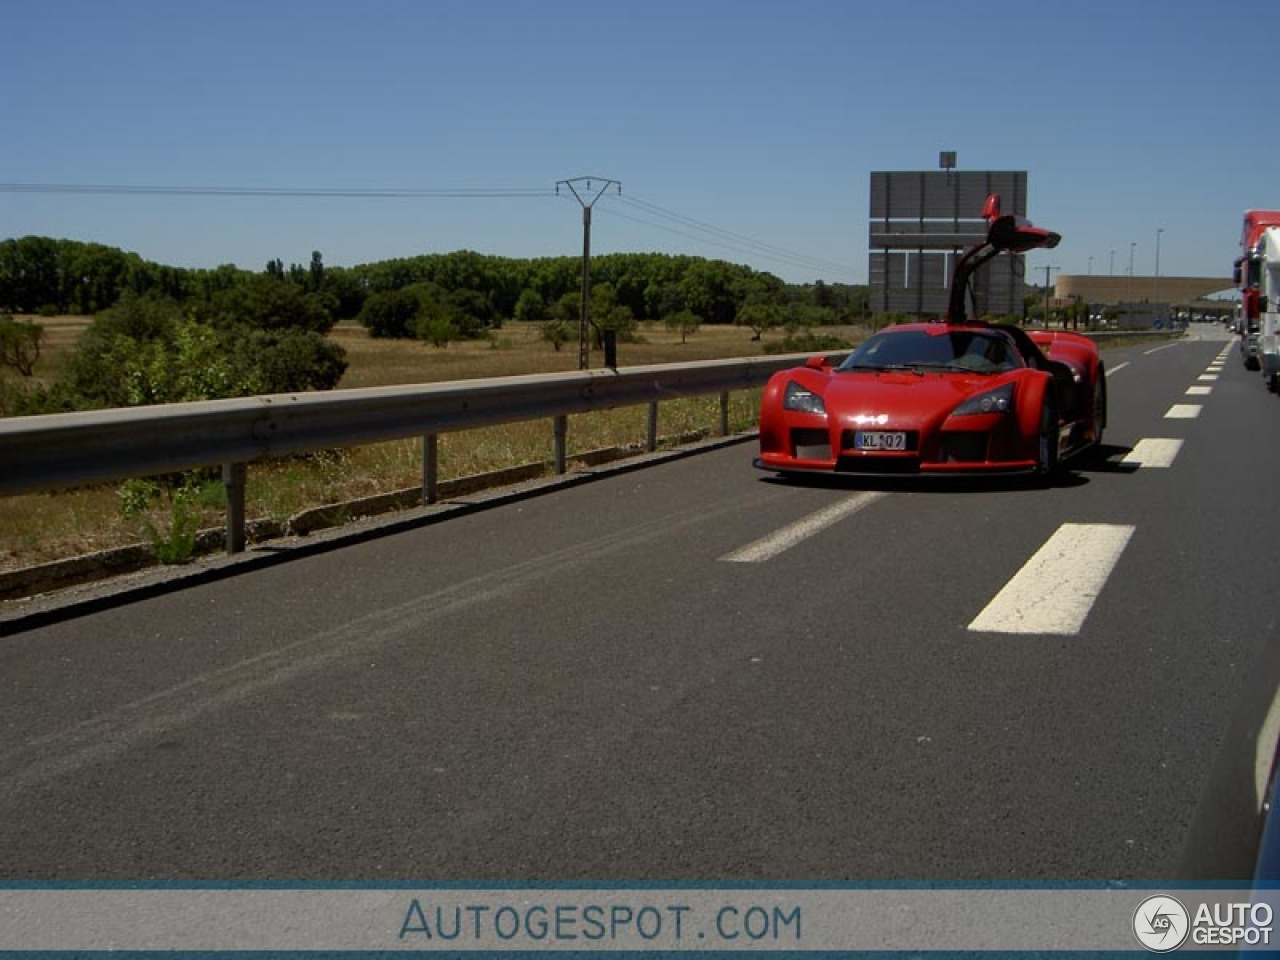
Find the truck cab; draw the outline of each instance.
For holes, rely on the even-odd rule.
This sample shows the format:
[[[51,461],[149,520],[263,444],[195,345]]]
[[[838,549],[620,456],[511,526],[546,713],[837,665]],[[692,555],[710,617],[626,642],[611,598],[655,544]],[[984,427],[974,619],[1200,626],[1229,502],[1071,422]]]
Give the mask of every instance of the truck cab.
[[[1269,390],[1275,393],[1280,385],[1280,227],[1265,228],[1258,246],[1259,252],[1257,358],[1258,367]]]
[[[1280,210],[1247,210],[1244,215],[1241,243],[1242,254],[1234,263],[1234,281],[1241,294],[1241,312],[1238,328],[1241,338],[1241,359],[1247,369],[1262,369],[1269,389],[1275,389],[1280,378],[1280,332],[1277,328],[1277,313],[1280,309],[1280,275],[1271,276],[1271,266],[1280,267]],[[1270,328],[1266,327],[1266,313],[1271,312]]]

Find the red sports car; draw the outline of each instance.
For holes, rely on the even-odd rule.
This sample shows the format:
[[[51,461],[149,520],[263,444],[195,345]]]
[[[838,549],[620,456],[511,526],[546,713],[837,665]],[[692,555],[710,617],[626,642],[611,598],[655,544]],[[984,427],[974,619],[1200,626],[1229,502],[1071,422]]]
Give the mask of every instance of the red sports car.
[[[824,357],[813,357],[805,366],[780,372],[771,377],[761,403],[759,468],[780,472],[807,471],[884,475],[1029,473],[1050,479],[1063,460],[1101,442],[1106,419],[1106,375],[1095,343],[1081,335],[966,320],[966,291],[974,270],[999,252],[1056,246],[1059,236],[1000,213],[998,197],[987,201],[988,236],[958,260],[952,283],[949,314],[946,322],[902,324],[873,334],[836,367]]]

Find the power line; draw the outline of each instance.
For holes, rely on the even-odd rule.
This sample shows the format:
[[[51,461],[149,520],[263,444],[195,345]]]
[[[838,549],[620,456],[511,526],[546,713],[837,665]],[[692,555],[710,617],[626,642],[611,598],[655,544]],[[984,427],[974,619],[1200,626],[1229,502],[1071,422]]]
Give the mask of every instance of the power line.
[[[636,217],[628,217],[615,211],[612,214],[719,247],[737,252],[760,256],[773,261],[811,269],[845,271],[851,269],[849,264],[826,260],[756,240],[752,238],[664,208],[644,200],[623,195],[622,202],[650,214],[697,232],[692,234],[683,229],[679,229]]]
[[[754,238],[681,214],[633,196],[622,196],[622,202],[666,219],[673,220],[690,228],[709,233],[728,241],[743,244],[751,250],[779,256],[786,260],[791,260],[843,269],[847,268],[847,264],[839,264],[835,261],[820,259],[768,243],[763,243]]]
[[[545,198],[554,196],[553,191],[545,188],[475,187],[432,189],[398,188],[317,188],[134,185],[105,184],[0,183],[0,193],[151,196],[259,197],[434,199],[465,198]]]
[[[623,219],[690,239],[702,244],[732,251],[736,253],[756,258],[821,272],[825,270],[846,271],[850,269],[849,265],[815,259],[802,254],[786,252],[767,252],[738,243],[732,243],[669,226],[649,220],[633,216],[611,209],[606,215]]]
[[[180,185],[9,182],[0,184],[0,193],[26,194],[122,196],[176,196],[228,198],[396,199],[544,199],[557,197],[557,191],[540,187],[361,188]],[[822,259],[763,242],[633,196],[620,195],[616,198],[643,216],[629,215],[611,208],[609,215],[739,254],[815,271],[849,271],[852,265]]]

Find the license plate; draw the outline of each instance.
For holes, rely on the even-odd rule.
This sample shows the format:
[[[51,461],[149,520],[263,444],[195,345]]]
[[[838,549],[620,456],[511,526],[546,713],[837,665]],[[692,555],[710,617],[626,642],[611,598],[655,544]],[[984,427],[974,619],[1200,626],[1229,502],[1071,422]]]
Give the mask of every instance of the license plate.
[[[897,431],[857,431],[855,435],[855,448],[861,450],[905,451],[907,436],[905,432]]]

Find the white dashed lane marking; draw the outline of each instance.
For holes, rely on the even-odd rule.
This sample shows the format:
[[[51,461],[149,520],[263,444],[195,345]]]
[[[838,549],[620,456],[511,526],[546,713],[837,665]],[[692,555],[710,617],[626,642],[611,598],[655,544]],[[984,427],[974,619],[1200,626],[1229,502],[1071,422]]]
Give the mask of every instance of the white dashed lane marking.
[[[754,542],[720,557],[722,562],[763,562],[769,560],[848,516],[861,510],[889,494],[883,492],[868,491],[846,498]]]
[[[1138,442],[1130,452],[1119,463],[1154,468],[1169,468],[1183,445],[1183,439],[1167,438],[1144,438]]]
[[[1079,633],[1096,600],[1133,534],[1133,526],[1100,524],[1064,524],[1043,545],[967,627],[969,631],[1007,634],[1072,635]]]
[[[1194,419],[1198,417],[1202,409],[1201,405],[1185,404],[1175,404],[1169,408],[1165,415],[1165,419]]]

